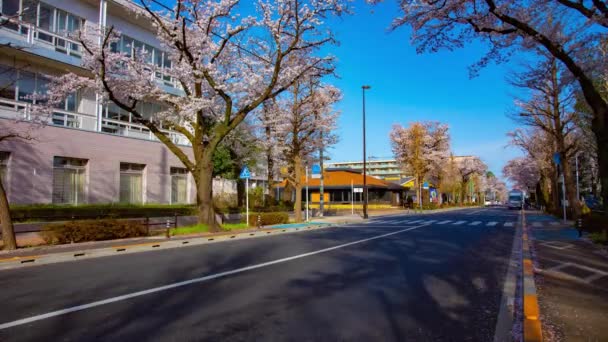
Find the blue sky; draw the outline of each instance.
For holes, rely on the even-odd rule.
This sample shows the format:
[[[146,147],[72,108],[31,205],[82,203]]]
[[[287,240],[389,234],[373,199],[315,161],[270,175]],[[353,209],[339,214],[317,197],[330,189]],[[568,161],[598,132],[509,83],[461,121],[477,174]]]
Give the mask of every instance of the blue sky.
[[[367,137],[367,156],[392,157],[388,135],[394,123],[406,125],[414,121],[433,120],[449,124],[453,150],[456,155],[479,155],[497,175],[501,174],[502,167],[510,159],[521,154],[516,150],[505,145],[509,142],[505,134],[517,125],[505,115],[513,106],[512,89],[505,80],[505,75],[511,65],[492,65],[482,70],[478,77],[470,79],[468,67],[483,57],[484,50],[481,44],[471,44],[462,49],[431,54],[417,54],[414,47],[409,43],[410,29],[405,27],[392,32],[387,30],[392,19],[398,14],[395,0],[387,0],[380,5],[370,6],[361,1],[354,2],[355,14],[330,22],[340,41],[340,46],[331,48],[330,52],[338,58],[338,73],[341,79],[327,80],[343,90],[343,101],[336,106],[341,112],[339,131],[340,141],[329,153],[332,161],[362,160],[361,132],[362,128],[362,110],[361,85],[368,84],[373,88],[366,93]]]

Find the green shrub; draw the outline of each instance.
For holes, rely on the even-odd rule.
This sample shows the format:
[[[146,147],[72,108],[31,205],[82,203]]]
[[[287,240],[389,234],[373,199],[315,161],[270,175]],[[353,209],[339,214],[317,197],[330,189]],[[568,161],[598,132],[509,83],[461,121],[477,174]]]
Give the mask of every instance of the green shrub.
[[[608,230],[604,230],[601,232],[594,232],[589,234],[589,237],[594,243],[606,245],[608,244]]]
[[[260,218],[262,226],[278,224],[284,224],[289,222],[289,218],[287,212],[262,212],[258,213],[250,213],[249,218],[249,226],[258,226],[258,215]]]
[[[213,199],[213,203],[216,210],[220,212],[229,212],[230,208],[234,208],[238,206],[238,198],[237,194],[214,194]]]
[[[426,203],[428,204],[423,204],[422,209],[425,210],[434,210],[439,208],[439,206],[435,203]]]
[[[590,214],[582,217],[583,222],[583,230],[591,232],[596,232],[608,230],[608,217],[598,214]]]
[[[92,219],[125,218],[158,217],[178,215],[195,215],[197,210],[196,206],[192,205],[173,205],[151,204],[142,205],[122,204],[88,204],[79,206],[63,205],[43,205],[17,206],[11,207],[11,215],[14,221],[18,222],[29,221],[54,221],[70,219]]]
[[[45,226],[42,231],[42,235],[46,242],[50,244],[63,244],[65,243],[108,240],[144,236],[148,235],[147,229],[142,222],[135,220],[114,220],[109,219],[105,220],[74,221],[57,224],[53,224]]]

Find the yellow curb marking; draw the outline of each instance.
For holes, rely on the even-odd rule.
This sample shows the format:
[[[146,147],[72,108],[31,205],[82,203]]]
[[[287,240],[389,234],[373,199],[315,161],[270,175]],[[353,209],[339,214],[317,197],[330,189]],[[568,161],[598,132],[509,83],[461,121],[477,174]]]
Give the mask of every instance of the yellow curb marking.
[[[0,262],[8,262],[22,260],[26,260],[37,259],[40,257],[38,256],[27,256],[23,257],[15,257],[0,259]]]

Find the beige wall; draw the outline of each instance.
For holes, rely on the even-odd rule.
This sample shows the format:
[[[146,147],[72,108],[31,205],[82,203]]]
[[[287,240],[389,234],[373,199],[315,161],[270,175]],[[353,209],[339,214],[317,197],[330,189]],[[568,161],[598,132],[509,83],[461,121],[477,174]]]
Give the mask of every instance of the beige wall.
[[[119,172],[120,162],[146,164],[144,180],[146,192],[144,196],[146,203],[169,203],[171,194],[170,167],[183,167],[182,163],[161,143],[88,131],[50,126],[32,130],[35,141],[28,142],[15,140],[0,142],[0,151],[7,151],[11,153],[8,175],[8,187],[9,201],[14,204],[52,203],[52,165],[54,156],[88,159],[87,172],[88,184],[87,203],[100,203],[119,202]],[[22,132],[32,129],[29,125],[0,118],[0,133],[16,129]],[[188,176],[189,202],[195,202],[195,191],[192,177]],[[192,155],[191,148],[183,147],[188,155]]]

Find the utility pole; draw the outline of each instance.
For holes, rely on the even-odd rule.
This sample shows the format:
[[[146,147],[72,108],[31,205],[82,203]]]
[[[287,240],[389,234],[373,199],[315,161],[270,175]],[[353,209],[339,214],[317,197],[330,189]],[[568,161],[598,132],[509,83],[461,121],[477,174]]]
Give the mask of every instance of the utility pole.
[[[320,181],[320,185],[319,189],[320,195],[320,211],[319,216],[323,218],[324,208],[324,153],[323,136],[323,132],[321,129],[320,136],[321,141],[320,154],[320,166],[321,170]]]
[[[364,212],[363,218],[368,220],[368,214],[367,210],[368,208],[367,204],[368,198],[367,186],[366,177],[366,131],[365,108],[365,90],[372,88],[368,85],[362,85],[363,103],[363,214]]]
[[[579,180],[579,171],[578,156],[580,152],[578,152],[575,154],[576,172],[576,192],[577,196],[576,197],[578,202],[580,199]],[[576,204],[571,204],[574,205]]]

